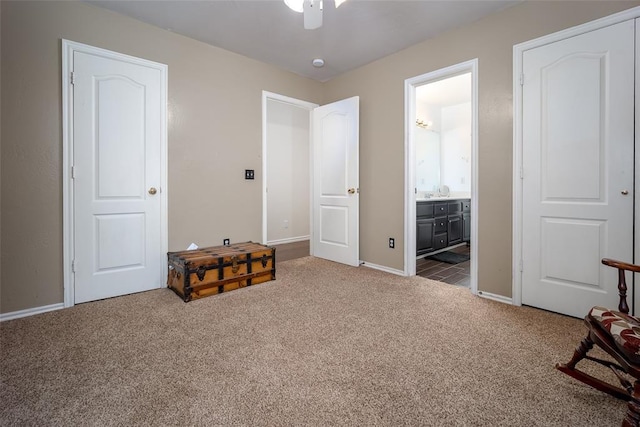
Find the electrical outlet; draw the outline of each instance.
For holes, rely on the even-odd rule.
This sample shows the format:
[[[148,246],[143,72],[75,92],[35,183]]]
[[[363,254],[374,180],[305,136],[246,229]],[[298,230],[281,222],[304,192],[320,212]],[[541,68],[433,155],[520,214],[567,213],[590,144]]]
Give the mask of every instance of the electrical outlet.
[[[245,170],[245,179],[248,180],[254,180],[254,176],[255,176],[254,170]]]
[[[395,248],[395,239],[393,238],[389,238],[389,248]]]
[[[229,238],[225,238],[223,241],[223,245],[225,246],[229,246],[230,244],[230,240]]]

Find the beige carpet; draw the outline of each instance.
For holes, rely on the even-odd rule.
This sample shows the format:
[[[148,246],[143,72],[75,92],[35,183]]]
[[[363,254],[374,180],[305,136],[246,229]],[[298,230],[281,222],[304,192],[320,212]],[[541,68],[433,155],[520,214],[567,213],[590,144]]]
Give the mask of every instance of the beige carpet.
[[[419,278],[403,278],[362,267],[357,269],[309,257],[278,264],[277,281],[184,304],[173,292],[164,289],[82,305],[0,324],[1,350],[0,425],[320,425],[619,426],[626,404],[589,388],[554,370],[556,361],[566,361],[586,331],[581,321],[529,308],[519,308],[471,296],[468,290]]]

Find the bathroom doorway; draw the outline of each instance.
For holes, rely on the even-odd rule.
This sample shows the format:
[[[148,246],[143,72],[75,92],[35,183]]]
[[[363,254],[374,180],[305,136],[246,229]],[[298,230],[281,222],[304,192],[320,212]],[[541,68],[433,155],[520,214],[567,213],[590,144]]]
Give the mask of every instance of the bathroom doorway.
[[[477,293],[477,200],[476,192],[477,155],[477,59],[406,80],[405,85],[406,170],[405,223],[405,273],[411,276],[418,275],[447,283],[469,287],[473,294]]]

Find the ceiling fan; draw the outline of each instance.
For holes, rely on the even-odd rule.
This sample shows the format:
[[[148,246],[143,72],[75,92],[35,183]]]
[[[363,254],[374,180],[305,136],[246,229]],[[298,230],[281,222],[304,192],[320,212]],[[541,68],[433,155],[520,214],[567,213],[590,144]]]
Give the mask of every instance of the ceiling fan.
[[[299,13],[304,13],[304,28],[310,30],[320,28],[322,25],[322,20],[323,0],[284,0],[285,4],[291,9]],[[347,0],[335,0],[335,7],[337,8]]]

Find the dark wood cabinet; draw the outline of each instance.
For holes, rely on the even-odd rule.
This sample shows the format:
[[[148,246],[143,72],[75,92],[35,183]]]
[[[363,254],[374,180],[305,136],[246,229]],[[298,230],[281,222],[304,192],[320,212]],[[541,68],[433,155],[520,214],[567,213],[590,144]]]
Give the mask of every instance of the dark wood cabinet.
[[[447,247],[447,233],[445,232],[446,233],[442,233],[434,235],[434,251],[437,250],[442,249]]]
[[[470,243],[471,229],[471,217],[470,213],[464,213],[462,217],[463,233],[463,241],[468,243],[469,241]]]
[[[462,242],[463,229],[462,218],[461,213],[456,215],[450,215],[448,218],[448,247]]]
[[[452,199],[443,201],[421,201],[417,202],[416,249],[417,255],[422,255],[437,251],[464,242],[470,242],[470,199]]]
[[[434,250],[434,219],[418,219],[417,222],[416,232],[417,236],[417,253],[421,254],[433,251]]]
[[[462,218],[463,200],[456,200],[447,203],[447,236],[448,246],[456,245],[462,242]]]
[[[462,234],[462,238],[463,242],[469,243],[471,235],[471,211],[470,200],[468,199],[462,201],[462,227],[463,231]]]

